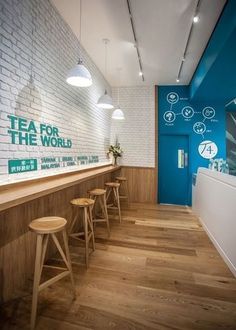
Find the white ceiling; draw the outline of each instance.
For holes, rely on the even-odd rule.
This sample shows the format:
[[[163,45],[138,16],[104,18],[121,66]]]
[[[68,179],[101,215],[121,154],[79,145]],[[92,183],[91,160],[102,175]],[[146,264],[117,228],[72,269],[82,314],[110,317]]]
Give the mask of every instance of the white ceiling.
[[[139,70],[138,59],[133,38],[126,0],[82,0],[82,44],[90,56],[112,86],[163,85],[176,84],[176,79],[188,36],[196,6],[198,0],[130,0],[134,23],[143,66],[144,82],[138,74]],[[222,10],[226,0],[201,0],[199,12],[200,20],[198,24],[194,24],[192,36],[180,79],[180,84],[188,84],[194,72]],[[79,13],[80,0],[51,0],[57,8],[64,19],[70,26],[76,35],[79,36],[80,17]],[[111,41],[108,46],[108,71],[105,75],[103,38],[107,38]],[[122,68],[119,80],[119,68]]]

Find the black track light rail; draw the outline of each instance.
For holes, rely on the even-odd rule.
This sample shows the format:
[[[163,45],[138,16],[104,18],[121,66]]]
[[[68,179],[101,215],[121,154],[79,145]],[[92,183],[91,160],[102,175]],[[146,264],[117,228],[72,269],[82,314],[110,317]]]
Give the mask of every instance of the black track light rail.
[[[194,24],[193,20],[192,22],[188,36],[183,55],[179,68],[177,76],[177,80],[181,79],[180,78],[180,76],[182,71],[184,60],[185,62],[187,52],[191,38]],[[198,0],[197,3],[194,15],[195,17],[198,13],[199,9],[201,0]]]
[[[125,0],[127,1],[127,5],[130,19],[131,26],[133,34],[135,48],[136,48],[138,59],[140,71],[142,73],[141,77],[142,75],[142,80],[144,81],[143,69],[141,57],[138,46],[138,43],[135,31],[133,18],[131,10],[130,0]]]

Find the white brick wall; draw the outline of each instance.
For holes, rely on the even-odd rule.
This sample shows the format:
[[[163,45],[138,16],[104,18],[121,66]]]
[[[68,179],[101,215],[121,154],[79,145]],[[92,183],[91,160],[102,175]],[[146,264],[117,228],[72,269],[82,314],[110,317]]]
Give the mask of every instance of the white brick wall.
[[[68,26],[48,0],[0,0],[0,156],[0,182],[25,178],[41,175],[40,171],[8,175],[8,159],[21,158],[32,158],[87,155],[98,155],[100,163],[107,162],[106,153],[110,140],[111,113],[97,108],[96,103],[99,96],[103,93],[105,88],[110,92],[110,87],[100,72],[83,49],[79,45],[76,38]],[[73,145],[71,149],[14,145],[10,143],[10,137],[7,132],[9,127],[8,113],[34,120],[39,126],[40,122],[58,126],[60,135],[72,139]],[[92,73],[93,85],[88,88],[78,88],[68,85],[65,81],[65,77],[69,69],[75,65],[81,52],[84,63]],[[143,144],[148,145],[151,141],[147,142],[145,132]],[[149,154],[147,162],[151,164],[152,160]],[[43,170],[51,173],[56,170]],[[147,109],[150,116],[150,104]],[[132,157],[135,163],[138,157]],[[143,100],[141,107],[145,107]],[[153,125],[150,118],[150,127]],[[126,157],[130,158],[127,151]],[[145,95],[149,95],[148,89]]]
[[[155,166],[155,111],[154,86],[148,86],[142,87],[139,86],[135,87],[122,87],[119,89],[120,99],[120,104],[125,116],[125,121],[112,121],[111,132],[111,142],[113,143],[117,137],[124,151],[124,153],[121,159],[119,159],[119,163],[128,166],[153,167]],[[114,101],[117,105],[118,101],[118,88],[113,88],[112,93]]]

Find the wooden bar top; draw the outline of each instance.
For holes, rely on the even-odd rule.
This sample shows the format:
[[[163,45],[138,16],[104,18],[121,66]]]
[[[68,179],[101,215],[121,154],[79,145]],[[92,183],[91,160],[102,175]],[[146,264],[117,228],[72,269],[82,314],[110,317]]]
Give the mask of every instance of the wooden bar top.
[[[119,170],[121,167],[119,166],[108,165],[97,168],[94,168],[76,172],[62,174],[44,178],[22,182],[21,183],[9,184],[5,186],[0,186],[0,212],[7,209],[52,193],[63,189],[80,183],[91,179],[95,177],[115,171]]]

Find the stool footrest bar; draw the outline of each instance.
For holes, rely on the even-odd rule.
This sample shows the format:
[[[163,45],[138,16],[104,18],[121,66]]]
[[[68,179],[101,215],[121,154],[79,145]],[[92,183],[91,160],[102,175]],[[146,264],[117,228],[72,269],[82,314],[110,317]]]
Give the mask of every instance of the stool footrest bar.
[[[65,271],[59,274],[43,283],[39,285],[38,292],[39,290],[39,292],[56,282],[61,279],[70,274],[70,271],[68,270],[66,271]]]

